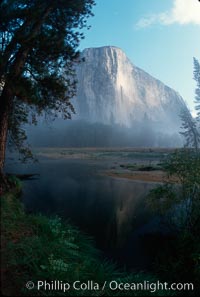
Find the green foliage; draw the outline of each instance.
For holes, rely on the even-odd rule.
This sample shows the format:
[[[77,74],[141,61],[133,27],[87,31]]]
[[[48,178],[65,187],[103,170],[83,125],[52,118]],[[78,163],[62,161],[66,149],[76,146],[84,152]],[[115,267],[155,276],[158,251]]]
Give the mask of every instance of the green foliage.
[[[167,183],[156,188],[151,191],[149,197],[149,202],[155,209],[160,211],[160,213],[165,214],[171,209],[173,211],[170,213],[171,217],[173,212],[176,219],[178,218],[180,224],[180,220],[183,220],[179,226],[184,229],[190,230],[190,232],[196,232],[199,223],[200,217],[200,211],[199,213],[200,205],[200,152],[195,153],[194,150],[178,150],[171,154],[168,158],[163,165],[163,167],[168,175],[169,179],[178,183],[167,182]]]
[[[9,175],[8,178],[8,182],[13,189],[14,189],[15,193],[20,193],[22,188],[22,186],[21,182],[17,177],[13,175]]]
[[[3,120],[4,112],[9,113],[9,121],[10,141],[27,157],[31,157],[29,147],[22,147],[26,137],[25,133],[20,126],[28,121],[28,115],[33,113],[35,122],[36,114],[47,114],[53,118],[59,114],[66,118],[70,118],[74,110],[70,100],[75,94],[76,88],[76,81],[74,69],[74,65],[79,62],[79,56],[78,47],[81,40],[84,36],[81,30],[87,26],[87,18],[92,15],[92,8],[94,4],[94,0],[61,0],[57,1],[51,0],[40,1],[36,0],[31,1],[27,0],[4,0],[0,2],[0,17],[1,21],[0,28],[0,111],[2,112],[0,120]]]
[[[30,159],[35,160],[31,150],[27,142],[27,137],[25,129],[22,128],[22,126],[28,123],[28,119],[29,109],[25,104],[22,105],[20,101],[15,98],[14,100],[13,113],[11,113],[9,119],[8,144],[8,148],[9,148],[11,152],[14,147],[19,153],[21,161],[25,162]],[[34,124],[33,120],[32,123]]]
[[[178,201],[176,194],[174,191],[173,185],[169,184],[165,184],[157,187],[155,189],[151,190],[148,196],[148,202],[151,206],[151,207],[162,215],[166,214],[166,212],[170,210],[173,204]]]

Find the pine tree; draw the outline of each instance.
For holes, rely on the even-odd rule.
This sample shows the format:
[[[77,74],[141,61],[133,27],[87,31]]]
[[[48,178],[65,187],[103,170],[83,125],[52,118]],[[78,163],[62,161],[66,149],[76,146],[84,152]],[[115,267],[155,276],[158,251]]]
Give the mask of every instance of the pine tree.
[[[183,131],[179,133],[184,136],[186,141],[185,146],[188,147],[194,147],[197,152],[200,144],[200,129],[199,131],[200,125],[200,65],[197,59],[193,57],[194,67],[194,73],[193,71],[194,77],[195,82],[196,80],[197,86],[195,92],[195,98],[194,102],[195,104],[195,108],[197,112],[197,114],[196,118],[193,118],[188,108],[183,108],[181,112],[180,117],[182,121],[182,125],[181,128]]]
[[[199,146],[200,140],[200,134],[197,128],[197,124],[195,120],[192,116],[188,108],[186,107],[184,107],[181,112],[180,117],[182,121],[182,125],[181,128],[183,131],[179,133],[182,135],[183,135],[186,141],[185,143],[185,147],[188,147],[195,148],[195,151],[197,151]]]
[[[73,108],[70,102],[70,98],[74,96],[76,89],[76,81],[74,75],[73,68],[74,62],[78,62],[78,53],[77,49],[80,41],[84,36],[79,30],[87,26],[87,18],[92,15],[91,11],[94,4],[94,0],[30,0],[4,0],[0,2],[0,109],[0,176],[3,171],[8,131],[13,134],[13,138],[20,144],[24,137],[23,133],[19,138],[19,127],[21,122],[26,122],[30,107],[33,114],[33,119],[35,119],[35,113],[40,113],[44,112],[57,114],[60,113],[66,118],[70,117]]]
[[[195,58],[193,59],[194,63],[194,80],[196,81],[197,85],[195,92],[195,108],[197,112],[197,116],[196,119],[200,124],[200,65],[197,59]]]

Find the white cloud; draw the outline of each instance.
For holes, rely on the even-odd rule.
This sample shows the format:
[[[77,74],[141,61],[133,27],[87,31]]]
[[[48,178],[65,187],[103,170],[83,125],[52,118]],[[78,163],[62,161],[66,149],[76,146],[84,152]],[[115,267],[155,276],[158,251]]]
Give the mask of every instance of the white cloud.
[[[158,14],[154,14],[148,15],[142,18],[137,22],[136,27],[139,28],[144,28],[150,26],[154,24],[170,25],[176,23],[182,25],[191,24],[200,25],[200,1],[198,0],[172,0],[174,1],[172,9],[169,11],[163,12]]]

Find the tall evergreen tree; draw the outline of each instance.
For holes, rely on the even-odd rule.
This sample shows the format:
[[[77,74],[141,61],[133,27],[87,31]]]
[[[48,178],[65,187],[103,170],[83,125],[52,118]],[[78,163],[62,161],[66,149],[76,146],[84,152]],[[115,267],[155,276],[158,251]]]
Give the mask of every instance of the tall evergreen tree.
[[[197,116],[196,118],[199,123],[200,121],[200,64],[196,58],[193,59],[194,63],[194,80],[196,81],[197,85],[195,92],[195,108],[197,112]]]
[[[184,136],[186,142],[185,143],[185,147],[190,147],[195,148],[196,152],[197,151],[199,146],[200,140],[200,134],[197,128],[197,124],[195,120],[192,116],[188,108],[184,107],[181,112],[180,117],[182,121],[182,124],[181,129],[184,130],[179,133]]]
[[[195,98],[194,102],[195,104],[195,108],[197,112],[197,114],[196,118],[193,118],[190,112],[187,108],[183,108],[180,115],[182,122],[181,130],[182,129],[183,131],[179,133],[184,136],[186,141],[185,146],[188,147],[193,147],[197,151],[200,145],[200,130],[199,132],[200,124],[200,65],[197,59],[193,57],[194,67],[194,73],[193,71],[194,77],[195,82],[196,80],[197,86],[195,90]]]
[[[80,30],[87,25],[87,18],[92,15],[91,11],[94,4],[94,0],[30,0],[4,0],[0,2],[0,113],[0,174],[2,177],[3,171],[8,130],[9,130],[18,144],[24,138],[24,134],[19,135],[19,127],[21,122],[27,122],[28,107],[32,109],[33,114],[45,112],[54,113],[60,113],[65,117],[69,117],[73,109],[69,99],[73,97],[75,93],[75,78],[73,78],[73,63],[78,61],[78,45],[83,36]]]

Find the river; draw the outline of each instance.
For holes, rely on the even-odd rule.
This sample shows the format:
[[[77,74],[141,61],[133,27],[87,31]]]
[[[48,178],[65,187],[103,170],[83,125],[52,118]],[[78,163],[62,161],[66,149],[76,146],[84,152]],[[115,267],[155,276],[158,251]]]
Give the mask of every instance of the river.
[[[102,250],[106,257],[116,262],[121,266],[125,266],[129,269],[138,270],[148,269],[152,262],[155,255],[145,243],[144,236],[150,232],[155,232],[160,229],[160,224],[159,219],[152,214],[146,203],[146,197],[148,193],[156,184],[143,182],[134,181],[106,176],[103,172],[110,166],[107,162],[87,160],[60,159],[56,160],[45,158],[41,158],[38,164],[7,164],[7,171],[15,173],[39,173],[39,177],[35,179],[23,181],[23,189],[22,200],[27,211],[33,213],[41,213],[50,216],[57,215],[79,227],[79,229],[94,237],[97,247]]]

